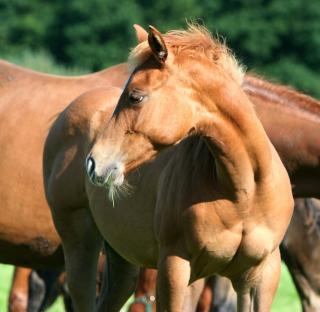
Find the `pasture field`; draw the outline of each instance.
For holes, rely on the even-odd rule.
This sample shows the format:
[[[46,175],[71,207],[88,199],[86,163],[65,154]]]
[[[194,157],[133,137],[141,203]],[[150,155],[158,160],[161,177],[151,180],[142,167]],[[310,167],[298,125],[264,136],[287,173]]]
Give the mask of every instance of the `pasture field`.
[[[272,312],[300,312],[301,310],[300,305],[297,294],[286,267],[283,264],[282,269],[282,273],[280,285],[275,299],[273,305]],[[13,270],[12,266],[0,264],[0,312],[4,312],[7,311],[7,300],[10,283]],[[51,308],[46,311],[50,312],[64,312],[63,306],[61,297]]]

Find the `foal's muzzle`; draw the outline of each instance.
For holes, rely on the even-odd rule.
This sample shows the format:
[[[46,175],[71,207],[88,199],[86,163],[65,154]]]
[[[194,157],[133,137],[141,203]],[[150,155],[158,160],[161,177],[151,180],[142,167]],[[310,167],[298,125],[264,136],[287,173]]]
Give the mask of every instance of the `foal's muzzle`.
[[[90,182],[98,186],[105,186],[116,185],[120,186],[124,180],[124,167],[122,163],[118,161],[113,162],[112,164],[106,167],[100,165],[100,170],[98,170],[95,160],[92,156],[88,156],[86,160],[86,169]]]

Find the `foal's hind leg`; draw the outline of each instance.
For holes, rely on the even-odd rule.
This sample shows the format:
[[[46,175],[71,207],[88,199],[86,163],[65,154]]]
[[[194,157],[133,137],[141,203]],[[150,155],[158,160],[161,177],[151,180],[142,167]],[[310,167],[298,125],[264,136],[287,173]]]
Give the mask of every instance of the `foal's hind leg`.
[[[96,297],[96,274],[97,262],[102,240],[90,213],[88,209],[83,208],[70,212],[60,212],[59,219],[55,217],[55,223],[58,231],[62,239],[64,252],[68,286],[75,310],[78,312],[90,312],[95,311],[96,307],[95,301]]]
[[[268,256],[257,266],[247,271],[238,278],[233,280],[233,285],[237,292],[238,303],[237,301],[238,308],[237,312],[246,312],[250,311],[259,312],[267,312],[271,310],[272,301],[279,283],[281,267],[281,261],[278,247],[273,253]]]
[[[105,311],[111,312],[113,311],[118,312],[130,296],[134,291],[139,271],[139,268],[133,265],[124,259],[114,251],[110,245],[105,241],[105,247],[107,256],[103,278],[102,288],[98,304],[98,311],[104,312]]]

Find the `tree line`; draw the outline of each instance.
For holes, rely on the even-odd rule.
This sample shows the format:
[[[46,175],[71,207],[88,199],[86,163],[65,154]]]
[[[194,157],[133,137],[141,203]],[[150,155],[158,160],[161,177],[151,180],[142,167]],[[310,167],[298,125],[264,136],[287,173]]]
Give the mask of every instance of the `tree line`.
[[[40,51],[49,55],[59,64],[95,71],[125,61],[130,47],[136,44],[132,24],[137,23],[145,27],[149,24],[154,25],[161,31],[186,27],[186,20],[196,21],[208,27],[211,32],[222,37],[240,60],[249,70],[294,86],[301,90],[320,98],[320,1],[314,0],[203,0],[163,0],[159,1],[139,0],[27,0],[0,0],[0,57],[17,56],[27,50],[36,53]]]

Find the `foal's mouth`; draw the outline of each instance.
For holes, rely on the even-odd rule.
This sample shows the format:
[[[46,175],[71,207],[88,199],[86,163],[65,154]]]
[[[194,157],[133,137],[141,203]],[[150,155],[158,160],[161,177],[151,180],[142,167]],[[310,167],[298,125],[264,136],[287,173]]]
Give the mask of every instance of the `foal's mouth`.
[[[88,156],[86,160],[86,169],[88,177],[91,183],[97,186],[103,187],[107,187],[111,185],[121,186],[124,181],[124,165],[118,161],[113,163],[105,168],[97,170],[95,161],[92,156]]]
[[[115,201],[121,197],[126,195],[130,193],[131,189],[130,185],[125,181],[125,168],[122,162],[118,161],[113,162],[112,164],[101,170],[97,170],[95,162],[91,154],[86,161],[86,168],[89,180],[93,185],[103,188],[107,190],[108,198],[112,203],[115,207]]]

